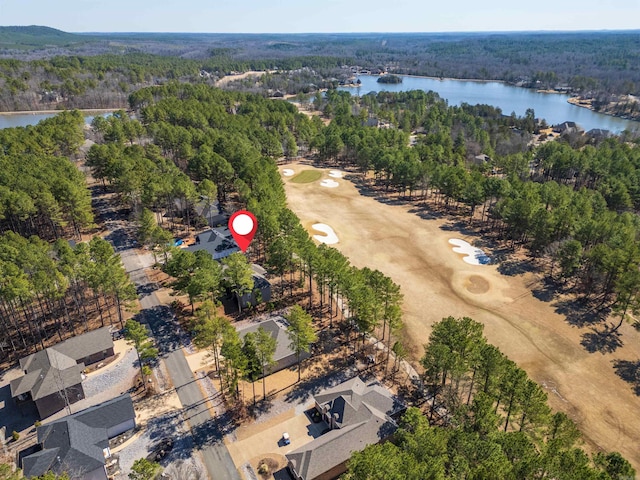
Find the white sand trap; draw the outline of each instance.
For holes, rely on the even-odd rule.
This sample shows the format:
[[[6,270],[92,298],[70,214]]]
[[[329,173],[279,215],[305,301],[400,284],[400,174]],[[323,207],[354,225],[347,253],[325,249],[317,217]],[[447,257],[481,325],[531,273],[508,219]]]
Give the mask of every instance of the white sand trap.
[[[283,175],[289,177],[289,176],[293,176],[295,173],[295,171],[291,169],[283,169],[282,172]]]
[[[326,180],[322,180],[320,184],[321,186],[331,188],[335,188],[339,186],[339,183],[333,180],[329,179],[324,179]]]
[[[325,224],[320,223],[312,224],[312,228],[317,231],[321,232],[325,235],[313,235],[314,239],[322,243],[329,244],[335,244],[339,242],[339,240],[333,229],[329,226]]]
[[[450,239],[449,243],[457,246],[453,248],[454,252],[463,254],[467,255],[463,259],[466,263],[474,265],[485,265],[490,263],[491,259],[480,249],[475,248],[467,242],[463,240],[459,239]]]
[[[343,172],[336,170],[330,170],[329,173],[329,177],[336,178],[343,178]]]

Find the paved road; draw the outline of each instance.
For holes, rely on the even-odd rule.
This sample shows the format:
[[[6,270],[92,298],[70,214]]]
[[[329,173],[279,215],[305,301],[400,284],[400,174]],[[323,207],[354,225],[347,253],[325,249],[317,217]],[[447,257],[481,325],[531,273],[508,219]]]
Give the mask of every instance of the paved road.
[[[227,449],[223,442],[224,426],[228,419],[224,418],[212,419],[201,390],[188,365],[181,347],[183,342],[178,333],[179,329],[169,308],[161,304],[154,292],[156,285],[150,282],[144,271],[151,261],[150,255],[139,256],[134,249],[125,247],[119,250],[125,267],[138,290],[143,310],[141,314],[145,316],[153,333],[170,376],[184,410],[183,415],[190,425],[195,444],[200,450],[211,480],[241,480]],[[115,231],[109,238],[117,245],[128,245],[121,241],[127,236],[122,232]]]

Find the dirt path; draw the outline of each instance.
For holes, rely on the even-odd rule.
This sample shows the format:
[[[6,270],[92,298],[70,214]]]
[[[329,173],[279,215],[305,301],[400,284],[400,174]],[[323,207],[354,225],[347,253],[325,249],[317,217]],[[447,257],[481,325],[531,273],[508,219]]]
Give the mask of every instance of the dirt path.
[[[338,188],[322,188],[319,182],[296,184],[283,177],[289,205],[312,235],[311,224],[324,223],[332,227],[340,240],[334,246],[347,256],[354,266],[377,268],[401,285],[404,296],[405,341],[409,346],[414,363],[422,354],[433,323],[447,316],[469,316],[483,323],[486,337],[547,390],[552,408],[566,412],[579,424],[589,448],[619,451],[633,463],[636,469],[640,469],[640,400],[626,383],[615,374],[611,362],[615,359],[637,360],[640,356],[640,335],[627,325],[621,327],[624,346],[611,355],[590,354],[579,343],[586,330],[573,327],[547,303],[536,299],[530,291],[539,279],[531,273],[509,276],[499,274],[496,265],[478,266],[466,264],[447,241],[452,238],[460,238],[473,244],[480,240],[452,229],[450,221],[439,219],[423,219],[409,211],[412,207],[387,205],[360,193],[351,182],[340,178]],[[314,168],[304,165],[294,164],[280,167],[298,171]],[[493,253],[483,247],[487,255]]]
[[[254,77],[258,78],[268,72],[262,71],[248,71],[243,73],[234,75],[227,75],[220,79],[216,83],[216,87],[221,87],[231,82],[244,79],[250,77]]]

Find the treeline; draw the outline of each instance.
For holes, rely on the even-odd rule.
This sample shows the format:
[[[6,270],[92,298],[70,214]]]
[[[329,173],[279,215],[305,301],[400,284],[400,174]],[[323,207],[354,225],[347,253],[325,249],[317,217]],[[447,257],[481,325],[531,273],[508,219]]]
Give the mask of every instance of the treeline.
[[[632,32],[598,33],[571,33],[483,34],[453,41],[438,41],[431,43],[423,56],[412,66],[402,67],[402,72],[444,77],[505,80],[512,82],[522,81],[535,88],[552,88],[561,84],[568,86],[577,91],[598,91],[623,94],[638,93],[640,86],[634,66],[640,58],[640,45],[637,40],[637,34]]]
[[[84,119],[79,112],[64,112],[57,116],[43,121],[37,125],[24,128],[9,128],[0,130],[0,231],[12,230],[25,236],[34,235],[49,239],[62,237],[68,234],[79,237],[80,231],[94,224],[90,196],[83,175],[70,160],[69,156],[76,154],[84,139],[83,134]]]
[[[121,108],[125,106],[129,93],[144,86],[156,85],[178,80],[191,83],[212,83],[230,73],[252,70],[266,71],[276,69],[287,71],[308,67],[325,69],[334,69],[344,64],[346,60],[329,56],[323,57],[318,56],[283,58],[234,59],[225,55],[213,55],[207,58],[191,59],[168,55],[154,55],[140,52],[123,54],[104,54],[92,56],[57,56],[46,59],[23,61],[12,59],[0,59],[0,111],[76,108]]]
[[[443,165],[463,168],[477,155],[484,154],[490,157],[506,157],[525,154],[527,145],[537,128],[532,110],[523,118],[502,115],[500,110],[492,107],[463,105],[450,107],[433,92],[414,91],[399,93],[384,92],[366,95],[358,99],[345,92],[329,91],[324,98],[316,96],[315,105],[332,118],[332,122],[316,136],[312,145],[323,160],[335,160],[342,163],[354,163],[363,173],[373,170],[376,177],[382,180],[386,188],[414,191],[418,190],[422,181],[425,165]],[[372,128],[368,126],[372,119],[375,124],[381,121],[388,122],[392,128]],[[409,145],[409,135],[413,132],[418,133],[415,146]],[[486,163],[481,171],[491,170],[491,165]]]
[[[138,212],[146,208],[156,213],[161,222],[165,216],[182,215],[191,224],[195,205],[203,196],[214,202],[216,197],[223,204],[231,201],[250,207],[261,223],[258,241],[261,245],[273,235],[270,213],[276,217],[285,204],[285,196],[274,160],[284,155],[295,156],[299,145],[307,145],[319,127],[320,120],[311,121],[287,102],[272,102],[259,96],[226,92],[202,85],[196,86],[172,84],[167,86],[143,89],[131,95],[131,106],[138,111],[141,124],[121,113],[95,123],[107,143],[90,148],[87,161],[95,177],[110,185]]]
[[[131,307],[137,296],[135,288],[129,279],[119,257],[109,242],[96,236],[89,243],[79,242],[73,247],[63,238],[52,244],[34,236],[27,239],[13,232],[8,232],[0,236],[0,325],[3,340],[0,344],[0,360],[11,358],[15,360],[35,351],[50,346],[52,338],[57,336],[56,343],[70,336],[86,332],[95,327],[96,319],[101,326],[118,322],[122,328],[124,310]]]
[[[435,324],[422,360],[425,371],[424,379],[432,396],[428,414],[432,422],[416,408],[409,409],[401,419],[400,428],[391,442],[369,446],[351,457],[345,478],[350,480],[369,479],[413,479],[417,480],[454,478],[477,479],[541,479],[610,480],[635,477],[634,468],[618,453],[597,453],[591,457],[579,446],[580,434],[573,422],[564,413],[552,413],[548,406],[546,393],[518,367],[482,336],[483,325],[468,318],[456,319],[450,316]],[[434,426],[436,414],[440,414],[440,426]]]
[[[129,281],[117,255],[108,242],[96,237],[88,243],[79,243],[73,247],[65,240],[70,237],[81,238],[81,233],[94,226],[90,194],[84,176],[72,161],[84,139],[83,133],[84,117],[77,112],[64,112],[33,127],[0,129],[0,254],[0,326],[3,340],[0,344],[0,360],[16,359],[36,349],[48,347],[52,338],[57,336],[59,340],[94,327],[98,320],[101,326],[122,319],[123,311],[136,296],[135,288]]]

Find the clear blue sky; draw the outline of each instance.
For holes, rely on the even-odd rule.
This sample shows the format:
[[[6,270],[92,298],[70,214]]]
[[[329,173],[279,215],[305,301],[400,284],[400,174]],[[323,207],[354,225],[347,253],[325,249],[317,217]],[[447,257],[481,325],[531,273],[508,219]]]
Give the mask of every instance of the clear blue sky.
[[[279,0],[272,1],[263,0],[0,0],[0,25],[45,25],[73,32],[149,32],[341,32],[428,32],[473,31],[640,29],[640,0],[553,0],[548,2],[531,0]]]

